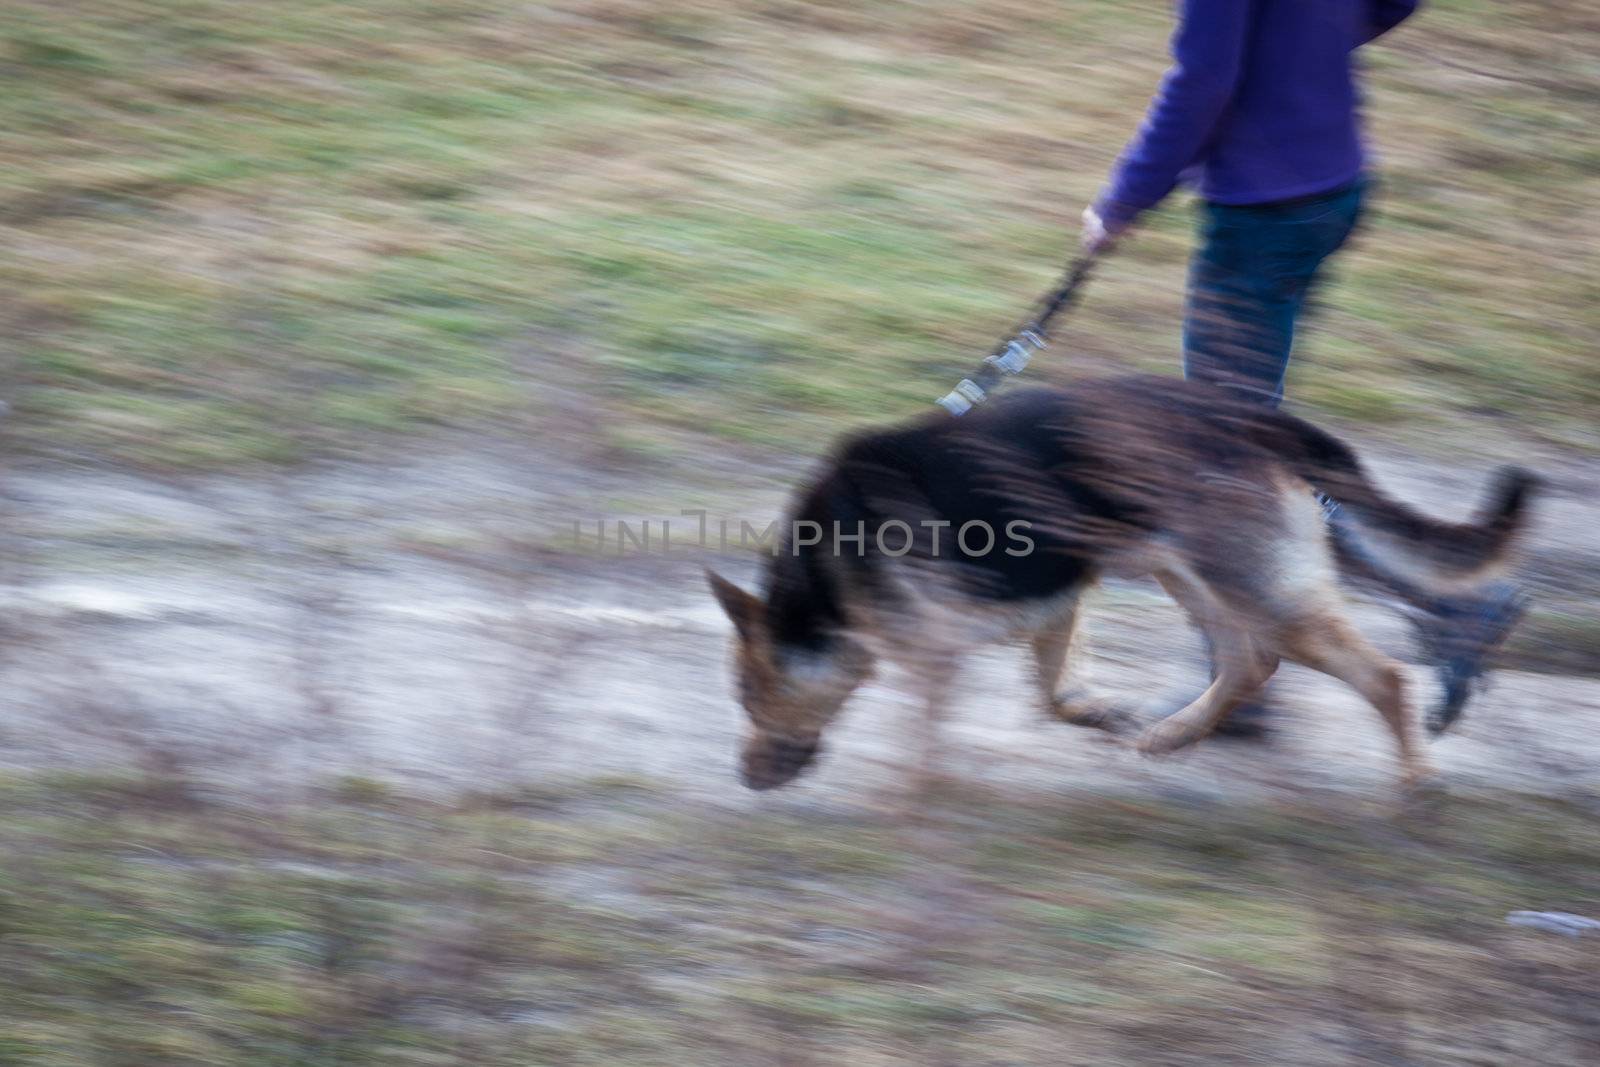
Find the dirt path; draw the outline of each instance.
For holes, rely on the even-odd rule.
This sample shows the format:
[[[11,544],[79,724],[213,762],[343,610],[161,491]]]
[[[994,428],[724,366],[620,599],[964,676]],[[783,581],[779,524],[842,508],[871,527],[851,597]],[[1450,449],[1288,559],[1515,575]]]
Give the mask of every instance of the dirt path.
[[[278,788],[340,774],[402,780],[409,788],[452,792],[569,775],[647,776],[719,803],[830,803],[896,787],[911,707],[888,677],[855,699],[818,773],[773,800],[744,794],[731,775],[740,717],[727,692],[726,627],[700,583],[701,552],[597,557],[568,545],[571,518],[669,516],[697,507],[763,524],[777,513],[788,476],[754,482],[732,461],[665,483],[645,475],[465,451],[423,463],[331,468],[278,481],[167,482],[128,474],[47,468],[14,470],[5,478],[7,632],[0,677],[7,711],[0,725],[0,761],[15,767],[144,763],[210,781]],[[1287,712],[1279,740],[1269,748],[1213,743],[1166,762],[1144,761],[1118,746],[1037,718],[1018,649],[980,655],[965,674],[950,739],[952,773],[1024,789],[1244,793],[1313,784],[1363,789],[1391,782],[1393,767],[1376,717],[1333,681],[1286,668],[1276,690]],[[1454,781],[1539,790],[1600,791],[1600,680],[1504,671],[1458,733],[1437,745],[1437,758]],[[1200,681],[1199,651],[1178,614],[1153,585],[1117,582],[1100,591],[1089,621],[1094,681],[1157,706],[1174,705]],[[1540,513],[1534,579],[1550,597],[1587,598],[1600,578],[1593,465],[1554,464],[1558,489]],[[1379,457],[1384,480],[1446,514],[1461,514],[1480,486],[1486,463],[1443,468]],[[1369,632],[1391,649],[1406,645],[1398,621],[1368,605],[1359,612]],[[748,579],[756,557],[734,552],[717,565]],[[1418,691],[1433,694],[1431,678],[1417,674]]]

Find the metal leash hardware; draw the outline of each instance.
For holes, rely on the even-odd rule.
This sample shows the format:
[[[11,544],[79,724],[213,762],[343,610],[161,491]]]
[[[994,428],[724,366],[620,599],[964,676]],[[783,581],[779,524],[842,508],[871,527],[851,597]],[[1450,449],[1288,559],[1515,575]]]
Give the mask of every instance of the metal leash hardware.
[[[1062,283],[1043,300],[1039,313],[1014,335],[1000,344],[972,375],[961,380],[953,390],[936,402],[953,416],[960,416],[985,400],[994,387],[1006,378],[1021,372],[1036,352],[1046,347],[1049,322],[1072,301],[1078,289],[1089,274],[1094,258],[1092,254],[1084,253],[1070,266]]]

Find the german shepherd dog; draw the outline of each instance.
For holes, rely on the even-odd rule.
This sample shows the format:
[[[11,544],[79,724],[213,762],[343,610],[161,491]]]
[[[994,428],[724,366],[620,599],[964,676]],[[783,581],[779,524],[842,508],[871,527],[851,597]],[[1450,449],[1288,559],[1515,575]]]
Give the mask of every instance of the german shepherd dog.
[[[744,784],[764,790],[789,782],[815,759],[823,733],[850,695],[885,658],[910,668],[936,724],[961,655],[985,643],[1026,639],[1031,645],[1042,706],[1061,722],[1116,730],[1129,720],[1065,679],[1081,595],[1100,575],[1152,575],[1202,629],[1214,654],[1215,679],[1192,704],[1142,730],[1136,745],[1145,754],[1163,754],[1201,739],[1289,659],[1347,682],[1380,712],[1398,747],[1402,782],[1413,785],[1433,775],[1401,668],[1371,645],[1348,620],[1335,580],[1353,569],[1390,575],[1402,586],[1439,593],[1480,588],[1504,566],[1523,528],[1533,476],[1516,468],[1502,471],[1476,521],[1458,524],[1431,519],[1379,491],[1347,445],[1296,416],[1231,399],[1218,388],[1167,377],[1097,379],[1068,391],[1033,390],[1004,396],[960,419],[937,415],[846,440],[795,500],[758,597],[709,572],[712,589],[737,631],[735,674],[750,727],[740,762]],[[1338,501],[1339,521],[1330,525],[1312,490]]]

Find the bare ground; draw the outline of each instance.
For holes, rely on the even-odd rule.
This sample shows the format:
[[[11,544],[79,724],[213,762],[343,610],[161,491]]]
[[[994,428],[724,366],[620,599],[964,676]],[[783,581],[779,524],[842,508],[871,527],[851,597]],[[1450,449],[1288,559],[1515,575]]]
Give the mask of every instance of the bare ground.
[[[126,472],[50,466],[14,469],[5,476],[7,629],[0,759],[17,768],[142,764],[214,784],[272,789],[350,774],[447,794],[564,777],[639,776],[718,804],[833,804],[897,789],[912,708],[889,677],[857,696],[817,773],[775,800],[747,798],[731,777],[740,714],[727,693],[726,628],[700,581],[703,563],[751,578],[755,553],[689,548],[696,507],[721,516],[765,526],[804,467],[789,461],[762,477],[771,457],[708,456],[619,464],[591,454],[564,459],[550,451],[461,449],[430,458],[315,468],[275,478],[169,479]],[[1285,712],[1276,743],[1266,748],[1212,742],[1168,762],[1143,761],[1121,746],[1040,720],[1033,706],[1020,650],[986,650],[968,669],[948,742],[950,774],[989,786],[1050,792],[1258,794],[1318,786],[1362,790],[1392,782],[1393,767],[1376,716],[1332,680],[1286,668],[1274,691]],[[1591,796],[1600,784],[1600,679],[1543,672],[1503,669],[1455,733],[1435,746],[1452,782]],[[1114,583],[1100,591],[1089,621],[1091,679],[1155,708],[1175,706],[1200,682],[1199,652],[1179,614],[1152,584]],[[1595,461],[1524,454],[1555,481],[1540,511],[1529,577],[1554,618],[1585,617],[1600,590]],[[1463,515],[1492,461],[1467,450],[1458,464],[1391,452],[1374,458],[1384,481],[1443,515]],[[655,518],[652,552],[573,546],[571,521]],[[1405,630],[1389,611],[1363,604],[1359,617],[1386,648],[1405,650]],[[1575,625],[1557,662],[1591,663],[1590,631]],[[672,518],[681,547],[661,553],[658,519]],[[1414,690],[1432,700],[1432,678],[1419,670]]]

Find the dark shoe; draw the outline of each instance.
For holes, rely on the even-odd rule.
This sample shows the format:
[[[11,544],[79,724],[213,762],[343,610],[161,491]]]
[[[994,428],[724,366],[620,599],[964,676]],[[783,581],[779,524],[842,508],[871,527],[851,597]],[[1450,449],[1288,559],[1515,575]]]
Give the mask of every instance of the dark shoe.
[[[1526,612],[1527,596],[1508,581],[1493,584],[1480,595],[1442,598],[1433,604],[1428,613],[1414,620],[1424,660],[1437,667],[1445,698],[1428,716],[1427,726],[1431,734],[1441,734],[1458,720],[1472,694],[1483,685],[1480,680],[1489,667],[1489,660]]]
[[[1265,703],[1254,700],[1238,704],[1212,731],[1212,737],[1237,740],[1264,741],[1271,735],[1273,714]]]

